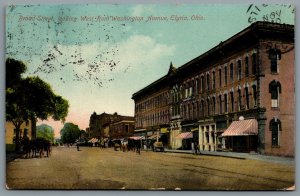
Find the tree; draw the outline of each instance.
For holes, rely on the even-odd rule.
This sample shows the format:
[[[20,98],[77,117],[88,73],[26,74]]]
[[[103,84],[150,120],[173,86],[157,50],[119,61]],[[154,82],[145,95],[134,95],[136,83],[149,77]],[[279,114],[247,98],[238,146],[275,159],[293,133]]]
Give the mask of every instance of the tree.
[[[44,139],[49,141],[53,143],[54,141],[54,130],[51,126],[44,124],[40,124],[42,125],[37,126],[37,137],[40,138],[44,138]]]
[[[67,115],[69,106],[68,101],[57,95],[52,91],[51,86],[42,80],[38,77],[32,77],[22,78],[22,74],[26,71],[26,65],[20,61],[8,58],[6,61],[6,84],[7,82],[6,91],[6,120],[12,122],[15,127],[16,133],[16,151],[19,151],[20,147],[20,140],[19,136],[20,130],[20,126],[25,122],[31,120],[33,125],[33,131],[35,134],[35,124],[37,119],[45,120],[51,117],[55,120],[60,120],[64,122]]]
[[[78,125],[76,125],[72,123],[65,123],[63,128],[62,128],[60,132],[61,136],[61,139],[63,143],[73,143],[80,137],[81,133],[80,129],[79,129]]]

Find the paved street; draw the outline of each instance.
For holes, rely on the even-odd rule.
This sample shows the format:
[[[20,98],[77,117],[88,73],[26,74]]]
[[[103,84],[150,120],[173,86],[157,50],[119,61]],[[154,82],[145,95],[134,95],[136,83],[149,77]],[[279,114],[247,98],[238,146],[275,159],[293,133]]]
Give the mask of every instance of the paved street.
[[[295,173],[293,165],[267,162],[259,160],[238,159],[226,157],[210,156],[204,155],[196,156],[191,154],[173,153],[148,152],[142,151],[140,155],[133,152],[122,152],[111,149],[106,149],[82,147],[78,152],[75,147],[54,147],[52,155],[50,158],[17,159],[11,162],[7,163],[7,186],[12,189],[160,189],[173,190],[175,189],[188,190],[270,190],[285,189],[294,185],[294,177]]]

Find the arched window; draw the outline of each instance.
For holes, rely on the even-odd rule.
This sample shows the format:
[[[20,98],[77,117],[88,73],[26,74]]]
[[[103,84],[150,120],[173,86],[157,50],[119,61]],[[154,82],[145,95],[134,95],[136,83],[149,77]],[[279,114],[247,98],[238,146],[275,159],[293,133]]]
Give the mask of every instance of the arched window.
[[[207,90],[210,90],[209,85],[210,87],[210,78],[209,74],[206,75],[207,79]]]
[[[242,107],[242,96],[241,91],[242,90],[238,89],[238,111],[241,111]]]
[[[227,73],[228,75],[227,70],[227,66],[225,66],[224,69],[224,77],[225,85],[227,85]]]
[[[213,115],[215,115],[216,109],[216,98],[214,97],[212,98],[212,102],[213,106],[212,104]]]
[[[204,76],[202,74],[201,79],[201,92],[205,91],[204,90]]]
[[[234,112],[234,93],[232,92],[230,92],[231,106],[231,112]]]
[[[241,60],[238,60],[237,65],[238,63],[238,69],[237,76],[238,80],[241,80],[242,74],[242,69]]]
[[[224,112],[227,113],[228,112],[227,99],[227,95],[225,92],[224,97]]]
[[[220,67],[219,72],[219,85],[221,89],[222,86],[222,69]]]
[[[233,72],[234,72],[233,69],[233,63],[231,63],[230,66],[230,79],[232,82],[234,78],[232,77],[234,77]]]
[[[216,84],[215,86],[216,82],[216,76],[215,71],[212,72],[213,76],[212,75],[213,79],[212,84],[212,89],[215,89]]]
[[[281,52],[278,50],[274,49],[270,49],[269,52],[269,58],[271,62],[271,73],[278,73],[278,60],[282,59],[281,58]]]
[[[247,55],[245,58],[245,77],[248,77],[249,73],[249,60]]]
[[[255,75],[257,71],[257,55],[258,54],[254,53],[252,55],[252,74]]]
[[[273,80],[269,85],[269,93],[271,93],[271,107],[274,108],[278,108],[279,106],[279,93],[281,93],[281,84],[277,81]]]
[[[219,114],[222,114],[222,97],[223,96],[219,95]]]
[[[280,132],[278,132],[282,130],[281,125],[281,121],[279,119],[273,118],[270,122],[270,130],[272,133],[272,139],[271,137],[272,142],[272,146],[279,146],[280,144]]]
[[[246,109],[249,109],[249,91],[247,86],[245,89],[246,105]]]
[[[208,97],[207,102],[207,114],[209,117],[210,113],[210,101]]]
[[[202,115],[203,117],[204,115],[204,110],[205,112],[204,107],[204,100],[201,100],[201,109],[202,113],[201,111]]]

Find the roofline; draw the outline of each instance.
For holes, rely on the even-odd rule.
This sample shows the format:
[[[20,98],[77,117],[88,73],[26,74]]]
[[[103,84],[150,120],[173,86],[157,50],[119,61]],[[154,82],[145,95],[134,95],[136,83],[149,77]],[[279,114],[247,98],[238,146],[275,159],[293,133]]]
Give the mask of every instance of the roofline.
[[[286,24],[282,24],[267,22],[259,21],[254,23],[253,23],[244,29],[229,38],[224,41],[222,41],[217,45],[206,52],[189,61],[181,66],[177,68],[177,72],[179,72],[183,70],[191,65],[196,61],[203,59],[211,54],[216,51],[220,50],[243,35],[252,31],[253,31],[258,28],[263,29],[269,28],[273,26],[285,26],[289,28],[293,28],[294,30],[294,25]],[[140,94],[154,86],[154,85],[167,78],[168,73],[162,77],[143,88],[132,95],[132,99],[134,99]],[[268,27],[265,26],[268,25]]]

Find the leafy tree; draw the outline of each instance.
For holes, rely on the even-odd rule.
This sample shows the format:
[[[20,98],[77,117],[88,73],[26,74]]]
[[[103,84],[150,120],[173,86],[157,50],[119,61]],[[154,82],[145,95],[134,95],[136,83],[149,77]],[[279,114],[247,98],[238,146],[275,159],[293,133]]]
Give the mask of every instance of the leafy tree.
[[[65,123],[63,128],[62,128],[60,132],[61,136],[61,139],[63,143],[74,143],[76,139],[77,140],[80,137],[81,133],[80,129],[79,129],[78,125],[76,125],[72,123]]]
[[[67,115],[69,106],[68,101],[57,95],[52,91],[51,86],[42,80],[38,77],[32,77],[22,78],[22,74],[27,70],[25,64],[20,61],[8,58],[6,61],[6,68],[7,72],[6,79],[7,86],[6,87],[6,120],[12,122],[15,127],[16,131],[16,151],[19,151],[20,146],[19,141],[20,126],[26,121],[31,120],[33,125],[32,129],[34,138],[36,120],[38,119],[45,120],[51,117],[55,120],[60,120],[64,122]],[[15,73],[16,75],[12,74]]]
[[[51,126],[44,124],[40,124],[42,125],[37,126],[37,137],[40,138],[44,138],[44,139],[49,141],[53,143],[54,141],[54,130]]]

